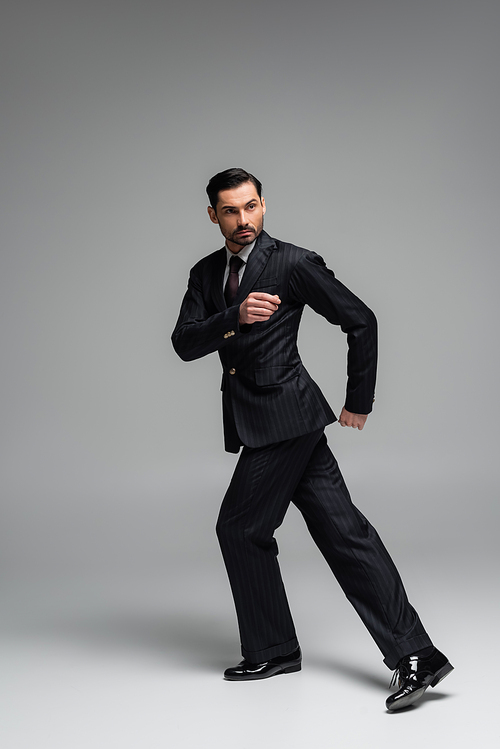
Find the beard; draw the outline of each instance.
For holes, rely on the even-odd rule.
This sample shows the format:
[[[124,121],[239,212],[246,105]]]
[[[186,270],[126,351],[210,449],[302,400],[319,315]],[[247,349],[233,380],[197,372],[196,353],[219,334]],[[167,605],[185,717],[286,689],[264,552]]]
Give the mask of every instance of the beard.
[[[244,226],[239,226],[232,232],[223,232],[224,237],[228,240],[243,247],[252,243],[259,235],[262,231],[263,227],[263,218],[260,223],[257,225],[248,224]],[[249,234],[244,236],[237,233],[243,231],[249,231]]]

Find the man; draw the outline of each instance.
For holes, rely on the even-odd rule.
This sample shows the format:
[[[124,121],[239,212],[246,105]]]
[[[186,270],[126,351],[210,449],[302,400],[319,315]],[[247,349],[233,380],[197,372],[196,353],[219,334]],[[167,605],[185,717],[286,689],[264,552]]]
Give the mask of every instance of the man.
[[[348,334],[348,375],[346,401],[339,418],[340,425],[362,430],[374,400],[376,364],[376,321],[372,312],[338,280],[316,253],[271,238],[262,228],[266,208],[260,181],[243,169],[229,169],[214,176],[207,185],[209,217],[226,239],[225,247],[205,257],[193,267],[172,340],[177,354],[187,362],[218,350],[221,363],[225,450],[236,453],[243,448],[219,514],[217,532],[235,603],[241,639],[243,661],[223,674],[228,681],[258,679],[301,670],[301,654],[280,574],[274,535],[292,501],[303,514],[311,535],[384,656],[384,662],[399,675],[399,689],[386,700],[390,712],[411,705],[452,670],[450,662],[433,645],[413,607],[409,604],[400,576],[375,530],[353,505],[335,459],[327,445],[323,427],[337,420],[320,390],[301,363],[297,347],[298,326],[305,303]]]

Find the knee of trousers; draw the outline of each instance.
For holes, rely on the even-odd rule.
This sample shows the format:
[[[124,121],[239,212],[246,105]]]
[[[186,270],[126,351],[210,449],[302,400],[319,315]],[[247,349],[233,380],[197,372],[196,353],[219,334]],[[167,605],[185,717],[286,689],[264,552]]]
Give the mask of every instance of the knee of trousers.
[[[236,520],[218,519],[216,526],[216,534],[221,548],[228,547],[236,548],[237,547],[250,546],[257,547],[264,551],[270,551],[274,554],[278,553],[277,543],[272,534],[268,535],[260,529],[256,527],[249,528]]]
[[[238,538],[243,536],[243,530],[240,525],[233,521],[219,517],[216,524],[215,531],[220,544],[222,547],[237,541]]]

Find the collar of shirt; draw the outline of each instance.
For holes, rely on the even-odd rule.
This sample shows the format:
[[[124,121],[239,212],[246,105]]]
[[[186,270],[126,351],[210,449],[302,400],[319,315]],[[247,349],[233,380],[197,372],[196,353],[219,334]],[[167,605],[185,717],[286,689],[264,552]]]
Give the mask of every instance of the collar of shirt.
[[[237,253],[233,253],[228,249],[226,243],[226,257],[227,261],[226,264],[228,267],[231,257],[236,256],[240,258],[244,263],[246,263],[251,252],[255,246],[256,240],[255,240],[250,244],[245,246]]]

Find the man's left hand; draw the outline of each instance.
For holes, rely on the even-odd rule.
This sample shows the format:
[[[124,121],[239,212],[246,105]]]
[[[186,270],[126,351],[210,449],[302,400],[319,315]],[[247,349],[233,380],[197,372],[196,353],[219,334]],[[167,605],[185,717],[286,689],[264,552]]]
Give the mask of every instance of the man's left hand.
[[[362,430],[367,420],[368,414],[360,414],[352,413],[343,408],[338,421],[341,426],[346,426]]]

